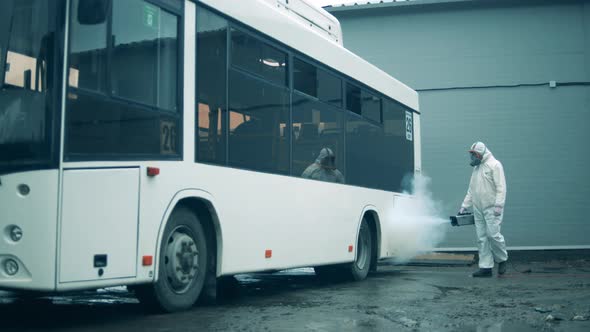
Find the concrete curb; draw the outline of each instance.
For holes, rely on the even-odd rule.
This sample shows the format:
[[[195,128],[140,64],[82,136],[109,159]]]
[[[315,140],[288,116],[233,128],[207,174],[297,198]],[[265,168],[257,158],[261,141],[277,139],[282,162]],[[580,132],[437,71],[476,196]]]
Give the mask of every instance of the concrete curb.
[[[379,265],[395,265],[418,266],[468,266],[472,265],[475,261],[475,254],[467,254],[463,253],[459,254],[453,253],[442,253],[436,252],[434,253],[426,254],[415,257],[410,260],[406,262],[398,262],[394,259],[383,260]]]

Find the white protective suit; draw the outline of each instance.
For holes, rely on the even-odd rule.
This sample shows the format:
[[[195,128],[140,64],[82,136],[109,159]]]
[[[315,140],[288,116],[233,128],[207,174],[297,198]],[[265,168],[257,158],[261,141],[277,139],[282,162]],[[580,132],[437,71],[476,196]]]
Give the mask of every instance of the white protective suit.
[[[314,163],[307,167],[305,171],[302,173],[301,177],[306,178],[323,181],[330,182],[340,183],[344,183],[344,178],[342,174],[335,166],[335,156],[332,150],[328,148],[323,148]]]
[[[502,164],[494,157],[489,149],[487,149],[483,143],[477,142],[472,147],[472,151],[476,152],[483,156],[480,165],[474,166],[467,194],[462,204],[463,209],[473,208],[478,243],[479,259],[479,267],[487,269],[493,268],[495,262],[499,263],[507,260],[508,257],[504,238],[500,232],[506,195],[506,183]]]

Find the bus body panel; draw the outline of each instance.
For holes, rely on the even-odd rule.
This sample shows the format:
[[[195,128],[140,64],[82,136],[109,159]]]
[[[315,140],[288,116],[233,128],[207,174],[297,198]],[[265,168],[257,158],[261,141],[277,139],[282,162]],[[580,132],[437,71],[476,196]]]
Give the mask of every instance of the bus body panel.
[[[85,169],[65,170],[63,178],[63,192],[62,205],[59,283],[103,279],[135,277],[136,271],[139,189],[139,168],[124,168],[122,169]]]
[[[414,113],[413,116],[413,128],[414,150],[414,164],[415,174],[421,174],[422,169],[421,146],[421,131],[420,114]]]
[[[140,202],[137,282],[154,280],[153,272],[157,269],[158,250],[165,224],[170,214],[181,198],[193,197],[209,202],[217,214],[214,218],[219,220],[218,249],[218,276],[239,273],[348,262],[354,261],[356,250],[348,251],[350,245],[356,246],[356,238],[363,213],[371,205],[383,223],[393,207],[393,194],[383,191],[298,178],[187,162],[151,162],[140,167]],[[141,266],[141,256],[154,256],[156,262],[155,266]],[[153,177],[147,177],[146,166],[160,168],[160,175]],[[378,257],[387,256],[387,248],[383,247]],[[265,258],[265,250],[272,250],[272,258]],[[84,163],[77,166],[92,167],[93,163]]]
[[[55,289],[58,292],[64,292],[96,289],[108,287],[115,287],[123,285],[130,285],[143,283],[144,285],[147,281],[138,281],[138,279],[134,277],[129,278],[124,278],[102,279],[86,281],[82,281],[62,283],[58,283]]]
[[[55,290],[55,273],[57,224],[58,170],[47,170],[18,173],[0,176],[0,288],[51,291]],[[7,259],[16,260],[19,266],[19,272],[14,276],[8,276],[4,270],[4,264]],[[12,226],[19,226],[22,230],[22,238],[17,242],[12,241],[9,233]],[[19,186],[26,186],[30,189],[27,195],[23,187],[19,190]]]
[[[185,168],[175,165],[151,164],[161,167],[160,175],[152,179],[142,176],[140,246],[140,255],[156,255],[155,245],[160,243],[164,226],[168,216],[180,198],[191,197],[186,193],[193,192],[195,197],[211,203],[217,214],[214,218],[219,220],[218,240],[222,238],[223,243],[218,243],[218,275],[229,275],[238,273],[347,262],[353,261],[356,251],[348,252],[349,245],[356,246],[356,237],[365,206],[373,204],[376,213],[380,216],[389,215],[393,206],[393,194],[383,191],[297,178],[201,164],[194,164]],[[161,197],[172,197],[179,186],[185,187],[169,204]],[[272,250],[272,258],[265,258],[266,250]],[[139,275],[145,275],[147,270],[140,268]],[[350,204],[351,200],[359,203]]]

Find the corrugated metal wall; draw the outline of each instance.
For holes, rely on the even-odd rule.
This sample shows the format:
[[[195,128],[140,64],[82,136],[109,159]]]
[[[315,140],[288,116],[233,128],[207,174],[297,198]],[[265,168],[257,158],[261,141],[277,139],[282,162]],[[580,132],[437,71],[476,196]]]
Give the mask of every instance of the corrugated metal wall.
[[[472,141],[483,140],[504,166],[509,187],[503,230],[509,247],[590,247],[590,72],[590,1],[523,1],[486,3],[468,1],[448,4],[392,6],[356,6],[331,11],[342,23],[345,46],[420,92],[422,116],[423,171],[432,178],[433,195],[443,203],[444,214],[456,213],[465,193],[471,172],[466,151]],[[442,248],[475,247],[475,236],[473,227],[451,228]],[[548,81],[557,81],[557,88],[550,88]]]

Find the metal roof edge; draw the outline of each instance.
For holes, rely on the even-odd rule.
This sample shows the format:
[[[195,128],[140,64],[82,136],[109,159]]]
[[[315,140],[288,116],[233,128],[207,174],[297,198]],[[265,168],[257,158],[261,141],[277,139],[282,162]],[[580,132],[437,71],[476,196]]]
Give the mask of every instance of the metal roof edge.
[[[392,7],[409,7],[414,6],[437,5],[450,3],[473,2],[477,0],[409,0],[407,1],[392,1],[386,2],[382,1],[375,3],[368,1],[364,1],[352,2],[348,4],[335,5],[331,5],[323,7],[326,11],[331,12],[338,12],[353,11],[367,9],[394,8]]]
[[[381,9],[406,8],[431,7],[438,6],[456,5],[458,6],[464,4],[484,6],[504,5],[509,4],[518,5],[522,5],[534,3],[545,4],[553,4],[579,2],[590,2],[590,0],[562,0],[558,1],[552,0],[407,0],[403,1],[395,0],[382,0],[378,2],[372,2],[376,0],[364,0],[337,5],[333,5],[322,7],[327,11],[335,15],[350,12]]]

